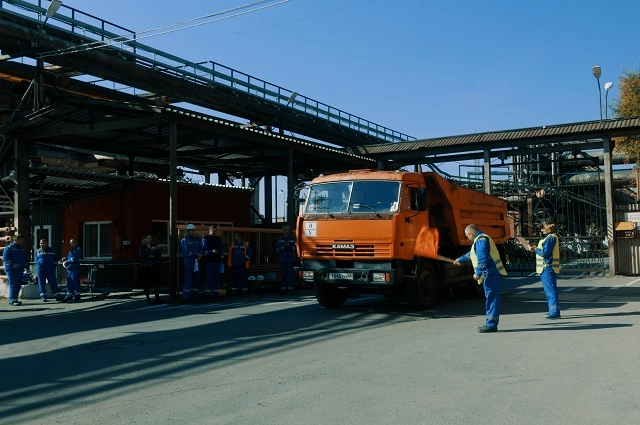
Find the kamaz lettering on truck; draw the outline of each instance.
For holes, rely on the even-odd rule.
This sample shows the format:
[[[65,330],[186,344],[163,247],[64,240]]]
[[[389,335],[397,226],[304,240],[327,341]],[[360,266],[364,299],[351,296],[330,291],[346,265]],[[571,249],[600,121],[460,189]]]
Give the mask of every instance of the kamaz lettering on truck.
[[[298,254],[302,265],[297,268],[298,280],[313,284],[318,302],[326,308],[338,308],[350,297],[357,297],[365,292],[405,297],[409,305],[416,309],[425,309],[434,302],[439,291],[448,285],[452,291],[462,291],[471,295],[483,294],[480,287],[470,278],[473,273],[469,268],[414,255],[415,241],[423,226],[437,228],[440,236],[438,255],[454,258],[468,251],[471,243],[464,235],[466,225],[474,224],[491,236],[499,248],[509,237],[506,201],[490,195],[454,184],[434,173],[357,170],[351,172],[318,177],[309,185],[304,210],[297,221]]]

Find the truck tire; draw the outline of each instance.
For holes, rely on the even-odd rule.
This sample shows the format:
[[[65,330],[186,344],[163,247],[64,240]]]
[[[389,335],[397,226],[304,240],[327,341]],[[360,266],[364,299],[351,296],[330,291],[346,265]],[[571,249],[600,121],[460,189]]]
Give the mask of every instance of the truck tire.
[[[411,279],[407,281],[405,290],[406,294],[406,301],[411,308],[417,310],[423,310],[434,304],[436,300],[438,291],[438,284],[437,277],[430,266],[426,266],[421,268],[420,272],[416,279]]]
[[[332,309],[339,308],[345,303],[347,297],[345,292],[325,283],[315,282],[315,293],[318,303],[323,307]]]

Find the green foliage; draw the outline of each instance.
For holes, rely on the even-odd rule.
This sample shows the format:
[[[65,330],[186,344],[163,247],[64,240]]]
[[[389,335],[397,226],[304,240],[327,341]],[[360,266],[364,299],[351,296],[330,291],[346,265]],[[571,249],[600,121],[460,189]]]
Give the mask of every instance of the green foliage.
[[[178,175],[176,181],[182,183],[186,183],[197,184],[199,183],[195,181],[190,177],[185,174],[181,174],[183,175]]]
[[[137,178],[143,179],[158,180],[158,176],[156,174],[152,173],[136,171],[134,171],[134,176]]]
[[[176,181],[180,183],[198,184],[198,182],[193,180],[193,178],[185,174],[182,170],[178,170],[177,176],[176,177]],[[136,178],[153,180],[157,180],[161,177],[154,173],[138,171],[134,171],[134,175]],[[169,175],[164,178],[169,179]]]
[[[618,117],[640,116],[640,70],[634,71],[623,71],[623,75],[620,79],[618,88],[619,92],[619,99],[614,100],[611,107],[613,114]],[[640,136],[630,136],[628,137],[615,138],[616,150],[627,155],[627,162],[635,161],[637,165],[640,161]]]
[[[595,222],[592,222],[586,225],[586,234],[591,237],[601,237],[603,234],[603,228],[598,226]]]

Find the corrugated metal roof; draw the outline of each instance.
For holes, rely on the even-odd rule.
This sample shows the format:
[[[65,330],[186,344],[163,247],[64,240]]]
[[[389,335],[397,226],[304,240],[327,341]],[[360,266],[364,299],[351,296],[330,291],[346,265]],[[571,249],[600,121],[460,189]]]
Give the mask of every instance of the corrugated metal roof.
[[[469,152],[471,150],[497,149],[531,145],[577,141],[606,137],[616,137],[634,134],[640,134],[640,116],[607,120],[583,122],[481,133],[427,139],[389,144],[368,145],[350,149],[356,153],[378,158],[400,153],[409,152],[416,156],[421,154],[428,155],[436,153],[448,154]]]

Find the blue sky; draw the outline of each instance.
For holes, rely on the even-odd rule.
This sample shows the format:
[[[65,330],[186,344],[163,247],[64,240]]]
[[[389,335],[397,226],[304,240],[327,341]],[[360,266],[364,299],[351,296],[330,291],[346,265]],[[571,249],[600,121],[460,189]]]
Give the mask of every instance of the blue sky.
[[[604,83],[615,82],[607,97],[611,101],[617,97],[618,80],[624,71],[640,69],[640,60],[637,25],[640,14],[640,1],[546,0],[529,1],[485,0],[289,0],[276,0],[262,5],[273,7],[189,29],[142,40],[145,44],[194,62],[211,60],[419,139],[594,120],[600,118],[597,80],[591,74],[591,66],[602,66],[602,101],[604,105]],[[64,4],[138,32],[165,26],[248,4],[254,0],[125,0],[64,0]],[[438,164],[446,172],[453,174],[469,171],[470,164]],[[284,178],[279,177],[277,187],[284,188]]]
[[[598,83],[590,71],[594,64],[602,67],[601,83],[604,103],[604,82],[615,82],[608,96],[610,101],[617,97],[617,83],[622,71],[640,69],[637,18],[640,14],[640,2],[616,0],[606,2],[566,0],[562,1],[450,0],[446,1],[384,0],[292,0],[273,7],[206,25],[144,40],[146,44],[195,62],[211,60],[286,88],[374,122],[418,138],[426,138],[599,119]],[[142,31],[248,4],[250,0],[201,1],[135,0],[64,0],[65,4],[137,31]]]

